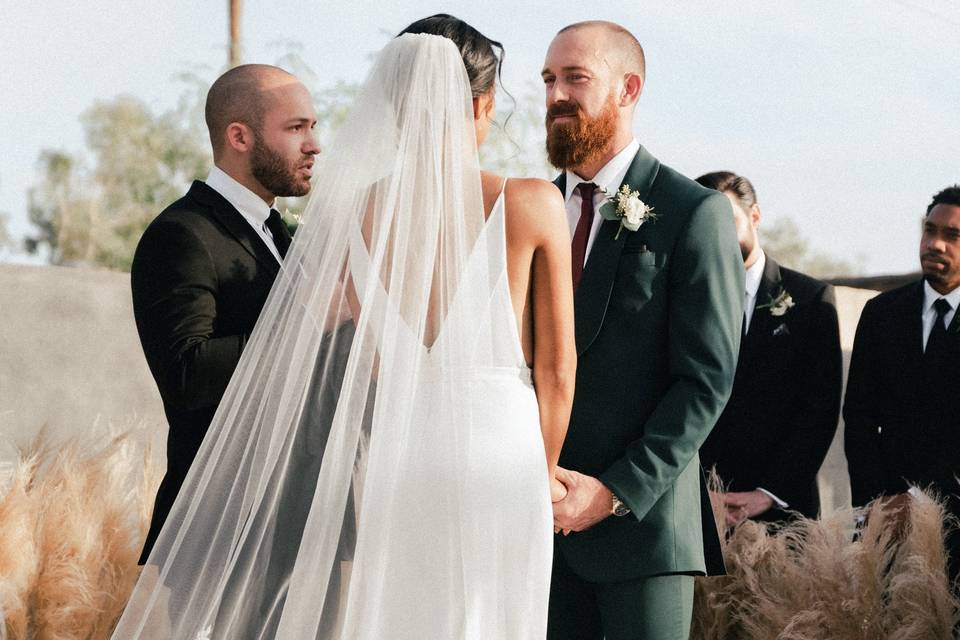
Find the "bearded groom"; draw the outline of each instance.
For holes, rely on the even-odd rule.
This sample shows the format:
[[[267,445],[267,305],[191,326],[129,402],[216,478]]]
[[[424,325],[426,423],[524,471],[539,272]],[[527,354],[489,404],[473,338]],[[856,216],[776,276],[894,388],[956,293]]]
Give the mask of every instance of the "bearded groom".
[[[704,532],[715,537],[716,531],[703,526],[701,508],[705,495],[697,451],[719,417],[732,388],[743,312],[744,278],[730,204],[725,196],[704,188],[662,164],[635,140],[632,130],[634,110],[645,80],[643,48],[629,31],[609,22],[591,21],[565,27],[550,44],[543,71],[547,110],[547,147],[551,162],[564,171],[555,182],[565,199],[573,240],[576,336],[579,359],[574,407],[557,477],[569,488],[567,496],[553,506],[557,530],[548,632],[549,639],[687,639],[692,613],[694,575],[705,574]]]

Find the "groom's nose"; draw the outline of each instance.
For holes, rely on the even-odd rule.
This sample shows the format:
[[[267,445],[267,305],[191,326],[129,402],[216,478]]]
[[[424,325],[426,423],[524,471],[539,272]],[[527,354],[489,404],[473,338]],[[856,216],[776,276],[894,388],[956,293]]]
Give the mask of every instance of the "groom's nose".
[[[558,78],[552,83],[546,86],[546,106],[549,107],[558,102],[568,101],[569,97],[565,84]]]

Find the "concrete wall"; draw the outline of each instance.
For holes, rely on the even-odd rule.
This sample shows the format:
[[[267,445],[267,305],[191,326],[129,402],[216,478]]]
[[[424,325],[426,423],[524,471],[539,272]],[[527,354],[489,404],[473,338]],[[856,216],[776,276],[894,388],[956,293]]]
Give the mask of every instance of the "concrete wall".
[[[73,268],[0,265],[0,463],[13,457],[13,445],[26,443],[45,424],[53,437],[83,434],[113,425],[121,429],[141,421],[161,444],[167,430],[160,399],[143,357],[133,321],[128,274]],[[850,494],[842,443],[842,424],[818,478],[826,512],[850,503]],[[845,372],[861,307],[877,292],[838,286],[837,292]]]
[[[166,425],[158,392],[144,360],[133,319],[128,274],[77,268],[0,265],[0,444],[0,460],[9,459],[16,444],[24,444],[45,425],[53,438],[79,434],[109,427],[126,428],[140,421],[156,433],[165,434]]]

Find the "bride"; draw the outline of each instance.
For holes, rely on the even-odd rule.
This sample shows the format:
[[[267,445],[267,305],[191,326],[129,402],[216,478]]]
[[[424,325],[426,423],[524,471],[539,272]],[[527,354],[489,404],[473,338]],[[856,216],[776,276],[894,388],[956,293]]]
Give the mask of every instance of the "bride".
[[[384,48],[321,166],[296,239],[200,450],[113,638],[539,639],[545,636],[552,553],[551,493],[558,500],[565,490],[553,477],[571,409],[575,363],[569,233],[559,192],[543,180],[502,178],[479,171],[477,150],[491,123],[501,47],[458,19],[443,14],[416,22]]]

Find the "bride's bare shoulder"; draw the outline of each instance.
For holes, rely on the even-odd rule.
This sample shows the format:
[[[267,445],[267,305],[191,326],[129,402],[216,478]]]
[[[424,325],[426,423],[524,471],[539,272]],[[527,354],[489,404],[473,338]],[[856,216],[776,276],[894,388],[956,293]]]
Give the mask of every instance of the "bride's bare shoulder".
[[[536,178],[512,178],[508,181],[505,196],[505,204],[509,226],[515,231],[520,232],[527,236],[540,236],[543,230],[559,225],[563,229],[567,228],[563,197],[559,189],[551,182]]]

